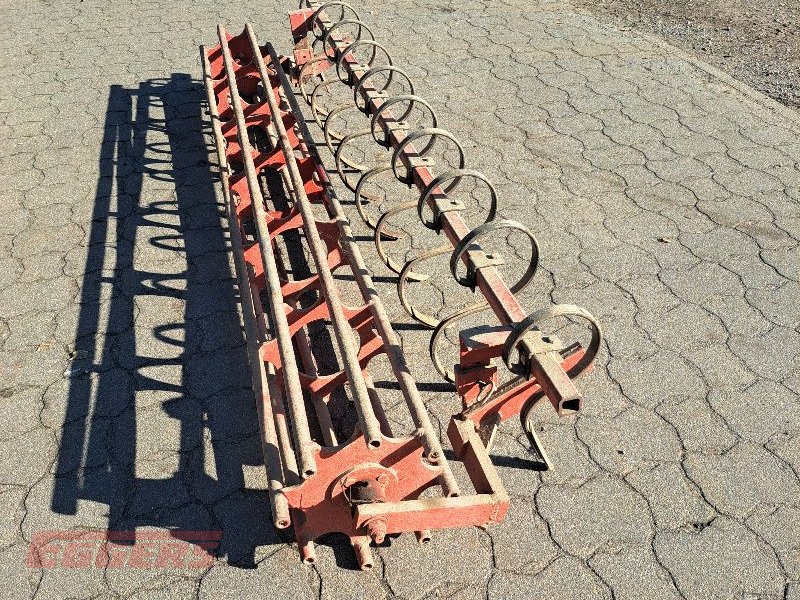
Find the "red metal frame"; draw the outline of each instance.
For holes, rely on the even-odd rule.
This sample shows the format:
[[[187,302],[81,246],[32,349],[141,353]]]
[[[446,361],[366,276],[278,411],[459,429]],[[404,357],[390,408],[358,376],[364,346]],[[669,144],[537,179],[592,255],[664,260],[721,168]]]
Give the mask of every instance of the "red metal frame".
[[[504,518],[510,501],[486,450],[485,431],[546,396],[560,414],[579,408],[581,397],[567,373],[584,358],[585,350],[576,345],[567,352],[536,349],[523,337],[519,345],[528,366],[527,378],[504,389],[499,386],[496,362],[515,326],[527,317],[511,290],[477,244],[466,251],[461,259],[475,276],[475,283],[502,326],[461,333],[460,361],[454,379],[464,409],[450,420],[447,432],[456,458],[465,465],[473,491],[461,494],[387,316],[296,101],[284,63],[296,78],[304,65],[317,61],[304,75],[315,75],[332,65],[325,57],[314,57],[308,35],[317,5],[289,13],[295,45],[294,64],[278,56],[270,45],[259,46],[249,25],[236,37],[219,27],[219,45],[200,49],[239,286],[274,522],[279,529],[293,526],[304,562],[315,561],[314,539],[335,531],[349,536],[361,568],[371,568],[370,542],[381,543],[387,534],[414,531],[420,541],[428,541],[432,529],[493,524]],[[408,436],[395,437],[370,374],[370,361],[381,353],[387,356],[416,430]],[[307,327],[320,321],[330,325],[342,368],[324,376],[318,372]],[[399,155],[417,187],[423,191],[436,176],[406,140],[406,130],[388,127],[391,148],[406,147]],[[333,393],[347,384],[357,415],[357,425],[347,439],[338,440],[328,406]],[[291,279],[279,241],[290,232],[302,238],[312,257],[311,277]],[[363,298],[359,305],[344,304],[333,281],[332,272],[349,268]],[[458,212],[442,212],[438,225],[454,247],[471,233]],[[368,84],[360,86],[366,107],[385,124],[395,123],[379,92]],[[282,208],[261,182],[266,174],[279,175],[287,202]],[[366,69],[344,52],[342,61],[353,86]],[[330,35],[335,52],[343,52],[347,40]],[[440,188],[435,188],[429,206],[446,196]],[[300,301],[310,291],[317,297],[310,305]],[[323,207],[328,218],[320,218],[314,207]],[[420,495],[437,487],[440,496]]]
[[[369,67],[361,64],[352,54],[343,54],[342,62],[351,86],[359,89],[370,114],[377,114],[379,123],[387,128],[391,150],[406,146],[399,156],[419,191],[425,190],[436,176],[426,161],[422,160],[413,145],[404,143],[409,134],[405,129],[388,126],[399,122],[390,110],[381,109],[387,98],[367,82],[361,85],[361,78]],[[493,264],[475,267],[486,263],[484,251],[476,244],[462,256],[462,262],[474,273],[476,286],[484,297],[502,325],[511,326],[524,320],[528,315]],[[531,353],[528,357],[529,377],[537,380],[541,388],[561,414],[565,412],[563,407],[580,405],[583,397],[553,353],[537,354]],[[311,7],[289,12],[295,47],[312,48],[307,37],[313,28],[311,20],[322,4],[312,1]],[[458,211],[442,212],[439,217],[440,230],[455,248],[470,233],[470,229]],[[333,33],[331,43],[337,52],[344,53],[351,41]],[[446,197],[446,193],[439,187],[435,187],[428,200],[428,206],[433,208],[435,203]],[[313,56],[302,54],[296,64],[296,75]],[[323,13],[316,18],[323,28],[329,22]]]
[[[283,174],[291,191],[291,182],[285,177],[291,158],[278,143],[269,151],[250,147],[247,130],[259,126],[276,140],[275,117],[267,99],[254,100],[260,61],[268,74],[268,88],[277,105],[285,105],[287,80],[272,48],[248,45],[249,29],[237,37],[220,30],[221,44],[201,51],[229,218],[243,307],[254,387],[260,399],[261,428],[275,524],[283,528],[292,524],[305,562],[314,561],[313,540],[326,533],[340,532],[349,536],[363,569],[373,565],[368,550],[369,540],[381,541],[386,534],[414,530],[422,541],[429,539],[428,529],[495,523],[504,517],[509,500],[474,427],[465,422],[449,429],[452,445],[466,466],[476,493],[460,496],[444,454],[426,417],[416,435],[394,438],[384,416],[377,448],[366,443],[360,426],[349,440],[329,446],[323,438],[310,441],[316,471],[298,475],[299,443],[289,437],[286,422],[292,411],[278,335],[269,337],[268,315],[275,317],[275,306],[262,309],[259,297],[270,289],[260,242],[247,240],[251,222],[263,214],[272,254],[277,254],[276,238],[293,230],[307,238],[310,225],[301,218],[297,192],[289,209],[277,210],[267,197],[258,199],[253,179],[270,170]],[[304,329],[314,321],[331,322],[331,312],[319,274],[295,282],[281,272],[279,293],[289,335],[298,348],[302,370],[297,374],[301,388],[315,399],[320,425],[326,422],[324,406],[333,390],[349,380],[344,369],[324,377],[315,373],[307,356],[311,355]],[[365,272],[358,253],[343,243],[342,228],[348,228],[322,166],[311,154],[295,114],[281,109],[279,118],[285,126],[291,154],[296,156],[304,193],[309,202],[324,206],[331,218],[313,222],[324,243],[328,269],[350,267],[354,275]],[[363,375],[368,372],[370,359],[381,353],[400,350],[388,334],[380,312],[376,313],[377,297],[359,306],[343,308],[343,315],[360,340],[356,358]],[[347,491],[365,486],[379,491],[380,501],[354,504]],[[311,307],[299,308],[295,301],[306,290],[316,290],[321,296]],[[418,499],[423,490],[439,485],[442,497]],[[236,76],[238,90],[231,87],[228,74]],[[376,398],[371,409],[381,414],[380,402]],[[398,378],[410,377],[403,363]],[[245,170],[232,168],[243,163],[253,163]],[[239,93],[246,93],[252,102],[243,102]],[[366,287],[373,287],[367,275]],[[256,201],[264,202],[258,211]]]

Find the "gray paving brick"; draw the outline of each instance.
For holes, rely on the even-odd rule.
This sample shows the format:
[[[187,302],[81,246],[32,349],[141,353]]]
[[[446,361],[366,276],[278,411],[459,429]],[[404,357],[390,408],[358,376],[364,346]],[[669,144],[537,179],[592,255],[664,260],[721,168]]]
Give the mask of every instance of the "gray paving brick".
[[[600,317],[607,337],[594,373],[580,381],[587,404],[582,416],[558,420],[548,408],[537,413],[539,432],[557,469],[539,474],[519,467],[527,452],[517,422],[505,423],[493,452],[514,504],[505,522],[491,529],[438,532],[426,547],[406,535],[375,551],[380,561],[369,575],[355,572],[348,548],[333,540],[320,546],[315,568],[301,566],[291,542],[271,528],[253,406],[227,246],[204,125],[196,46],[213,41],[218,20],[235,31],[251,20],[260,37],[289,52],[288,4],[123,2],[54,4],[36,1],[1,8],[0,177],[4,210],[0,226],[0,431],[0,497],[0,581],[10,597],[185,598],[265,597],[326,598],[733,597],[800,597],[796,536],[800,469],[798,289],[800,150],[796,121],[653,40],[576,13],[563,3],[462,2],[453,10],[412,1],[391,4],[365,0],[355,6],[434,106],[442,124],[466,143],[468,165],[485,171],[501,192],[501,215],[524,220],[540,238],[543,263],[535,285],[521,296],[531,311],[554,300],[582,304]],[[37,530],[107,528],[223,529],[221,552],[210,571],[26,569],[27,543]],[[427,359],[425,332],[402,331],[414,373],[422,383],[439,383]],[[435,423],[445,423],[458,404],[452,391],[424,393]],[[430,292],[437,300],[468,297],[445,277]],[[391,315],[402,315],[390,282],[379,284]],[[413,253],[433,238],[417,238]],[[370,266],[379,265],[364,244]]]
[[[661,562],[672,572],[676,583],[683,596],[689,598],[726,598],[733,594],[780,597],[784,587],[780,584],[779,567],[773,552],[742,525],[719,516],[709,526],[694,530],[679,530],[658,535],[654,545]]]

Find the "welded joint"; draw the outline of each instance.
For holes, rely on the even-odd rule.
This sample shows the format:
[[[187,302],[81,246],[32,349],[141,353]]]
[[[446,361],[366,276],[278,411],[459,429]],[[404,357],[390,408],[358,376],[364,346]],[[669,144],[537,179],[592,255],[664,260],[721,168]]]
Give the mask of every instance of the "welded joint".
[[[405,178],[401,179],[402,182],[407,184],[409,188],[412,188],[415,184],[413,173],[416,170],[422,168],[434,166],[435,162],[432,158],[417,156],[406,156],[402,159],[406,164],[409,173]]]
[[[445,196],[434,199],[431,204],[431,208],[433,212],[433,229],[438,235],[441,231],[441,218],[445,213],[457,211],[462,211],[466,208],[463,202],[454,198],[450,198]]]
[[[505,260],[500,254],[488,253],[482,250],[472,250],[467,252],[467,272],[462,284],[469,288],[474,292],[477,285],[477,274],[481,269],[492,268],[505,264]],[[437,222],[442,221],[438,217]]]

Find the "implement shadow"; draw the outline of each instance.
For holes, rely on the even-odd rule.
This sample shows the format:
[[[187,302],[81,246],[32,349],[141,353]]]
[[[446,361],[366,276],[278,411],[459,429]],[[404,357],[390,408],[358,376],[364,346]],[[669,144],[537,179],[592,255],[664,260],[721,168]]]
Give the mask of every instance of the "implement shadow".
[[[75,352],[51,507],[58,514],[76,515],[81,499],[107,504],[109,531],[129,531],[141,527],[224,532],[219,552],[235,565],[254,566],[256,546],[281,542],[272,526],[266,492],[245,489],[246,474],[263,472],[255,406],[237,307],[237,293],[228,258],[228,244],[207,155],[207,140],[202,114],[205,98],[202,85],[185,74],[173,74],[169,79],[149,80],[134,88],[110,87],[100,165],[75,344]]]

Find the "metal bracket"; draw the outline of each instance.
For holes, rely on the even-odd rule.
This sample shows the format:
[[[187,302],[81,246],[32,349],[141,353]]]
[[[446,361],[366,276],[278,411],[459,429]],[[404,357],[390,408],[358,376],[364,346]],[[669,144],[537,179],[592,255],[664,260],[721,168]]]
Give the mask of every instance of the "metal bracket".
[[[468,259],[466,279],[471,290],[474,292],[477,284],[476,274],[480,269],[499,266],[505,264],[503,257],[497,254],[487,253],[481,250],[476,250],[468,252]]]
[[[445,196],[434,200],[432,204],[434,227],[437,234],[441,233],[441,216],[448,212],[461,211],[465,210],[465,205],[459,200],[453,198],[449,198]]]
[[[406,158],[409,173],[407,178],[401,181],[407,184],[409,188],[414,187],[414,178],[411,174],[411,171],[420,168],[433,166],[435,163],[434,159],[418,156],[412,156]]]
[[[384,90],[370,90],[366,92],[366,96],[368,101],[378,99],[384,99],[388,97],[388,93]]]
[[[409,128],[409,123],[406,121],[395,121],[393,122],[389,122],[385,124],[385,128],[386,128],[388,132],[401,131],[407,131]]]

